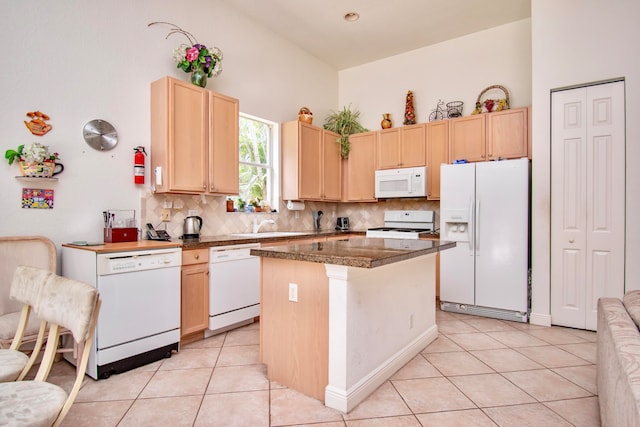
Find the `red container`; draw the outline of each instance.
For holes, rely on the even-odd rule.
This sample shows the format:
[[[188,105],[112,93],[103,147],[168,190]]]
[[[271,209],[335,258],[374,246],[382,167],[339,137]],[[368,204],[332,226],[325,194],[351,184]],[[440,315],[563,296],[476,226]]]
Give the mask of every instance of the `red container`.
[[[104,228],[104,242],[107,243],[130,242],[138,240],[138,228]]]

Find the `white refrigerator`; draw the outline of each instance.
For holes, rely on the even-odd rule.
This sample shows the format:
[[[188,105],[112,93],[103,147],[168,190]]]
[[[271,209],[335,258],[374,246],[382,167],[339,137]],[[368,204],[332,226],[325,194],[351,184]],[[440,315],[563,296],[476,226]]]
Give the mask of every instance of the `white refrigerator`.
[[[530,167],[528,158],[512,160],[459,164],[441,164],[440,233],[440,239],[457,242],[456,248],[440,252],[440,298],[442,310],[526,322],[528,317],[529,297],[529,233]]]

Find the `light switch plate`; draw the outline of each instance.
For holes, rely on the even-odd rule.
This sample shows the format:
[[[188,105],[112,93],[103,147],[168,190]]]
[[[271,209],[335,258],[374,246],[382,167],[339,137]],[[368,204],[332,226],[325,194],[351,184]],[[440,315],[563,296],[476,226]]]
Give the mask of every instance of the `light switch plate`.
[[[295,283],[289,283],[289,301],[294,302],[298,302],[298,285]]]

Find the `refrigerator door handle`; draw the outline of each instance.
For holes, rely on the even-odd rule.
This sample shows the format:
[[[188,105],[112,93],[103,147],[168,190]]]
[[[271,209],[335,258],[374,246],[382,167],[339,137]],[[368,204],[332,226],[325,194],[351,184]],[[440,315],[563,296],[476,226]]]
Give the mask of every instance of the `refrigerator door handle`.
[[[476,214],[475,223],[475,230],[474,228],[475,236],[474,238],[475,242],[476,252],[478,252],[480,248],[479,241],[479,234],[480,212],[480,199],[476,199],[476,207],[475,216]]]
[[[474,206],[473,199],[471,199],[469,205],[469,212],[467,228],[470,255],[473,255],[474,249],[474,230],[475,230],[474,226],[475,222],[474,220],[473,213]]]

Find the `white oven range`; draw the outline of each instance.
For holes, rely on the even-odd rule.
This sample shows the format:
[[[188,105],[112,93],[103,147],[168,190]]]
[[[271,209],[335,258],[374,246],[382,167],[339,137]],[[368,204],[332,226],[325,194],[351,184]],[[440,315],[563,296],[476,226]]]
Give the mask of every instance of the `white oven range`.
[[[431,235],[435,233],[435,212],[427,210],[388,210],[384,212],[384,227],[368,228],[366,232],[366,237],[371,238],[402,239],[418,239],[421,237]]]

